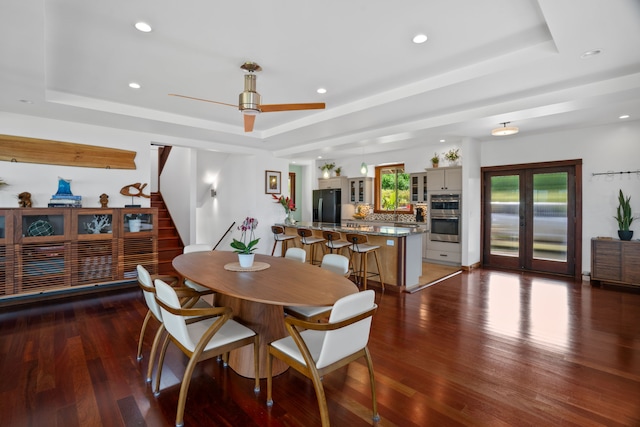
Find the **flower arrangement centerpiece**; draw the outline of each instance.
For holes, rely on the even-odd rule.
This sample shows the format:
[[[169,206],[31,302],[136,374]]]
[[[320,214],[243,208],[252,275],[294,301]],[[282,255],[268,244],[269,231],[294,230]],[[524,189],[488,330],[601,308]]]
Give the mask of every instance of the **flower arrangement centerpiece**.
[[[444,153],[444,157],[451,163],[453,164],[457,164],[457,163],[460,158],[459,149],[450,149],[448,152]]]
[[[291,198],[282,196],[276,197],[278,196],[271,194],[276,203],[281,204],[285,210],[287,216],[285,219],[285,223],[289,224],[294,223],[294,221],[290,214],[296,210],[295,204]]]
[[[234,239],[230,245],[238,255],[240,266],[244,268],[252,267],[254,256],[254,252],[257,248],[256,246],[260,239],[255,237],[254,230],[258,227],[258,222],[256,218],[247,217],[237,229],[241,231],[241,240]]]

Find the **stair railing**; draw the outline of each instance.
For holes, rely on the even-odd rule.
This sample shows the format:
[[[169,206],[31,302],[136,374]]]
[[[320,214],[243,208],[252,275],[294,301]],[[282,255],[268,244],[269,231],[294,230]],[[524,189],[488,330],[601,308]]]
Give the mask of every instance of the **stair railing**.
[[[224,234],[216,244],[213,249],[214,251],[222,241],[231,230],[234,226],[236,222],[234,221]]]

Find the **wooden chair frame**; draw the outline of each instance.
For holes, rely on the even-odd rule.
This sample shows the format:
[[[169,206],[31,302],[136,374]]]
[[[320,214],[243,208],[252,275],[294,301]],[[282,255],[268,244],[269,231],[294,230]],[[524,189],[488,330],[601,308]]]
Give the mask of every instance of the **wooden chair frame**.
[[[327,403],[321,378],[326,374],[345,366],[361,357],[365,358],[368,367],[371,387],[373,420],[378,422],[380,418],[377,409],[373,363],[367,346],[357,352],[321,369],[317,368],[308,347],[299,332],[306,329],[321,331],[329,331],[342,328],[372,316],[378,308],[375,304],[371,309],[359,314],[335,323],[319,323],[306,321],[292,317],[285,317],[285,325],[287,330],[304,358],[305,365],[269,344],[268,348],[267,373],[267,406],[273,406],[272,393],[272,359],[276,357],[313,381],[321,417],[322,427],[330,427],[330,422]]]
[[[155,357],[160,339],[164,330],[164,323],[159,319],[157,319],[153,312],[149,309],[146,315],[141,328],[138,342],[137,359],[138,361],[142,360],[142,352],[143,340],[148,323],[151,318],[155,319],[160,324],[156,333],[151,348],[146,378],[146,382],[151,382]],[[186,308],[190,308],[197,302],[202,295],[213,294],[213,291],[202,293],[194,290],[188,287],[180,287],[172,286],[181,302],[182,306]],[[141,289],[156,296],[156,288],[152,286],[147,286],[138,279],[138,284]],[[170,277],[175,280],[174,284],[178,284],[178,279],[173,276],[155,276],[151,275],[152,280],[159,278],[164,281],[164,277],[168,278]],[[196,320],[201,319],[190,319],[189,322]]]
[[[259,338],[258,334],[204,351],[208,343],[227,321],[233,317],[231,308],[227,307],[201,308],[183,308],[177,309],[167,305],[161,299],[156,298],[159,305],[167,311],[178,316],[191,317],[197,317],[196,321],[217,317],[219,318],[210,326],[197,343],[193,353],[185,347],[169,333],[163,344],[158,365],[158,372],[155,383],[154,396],[158,396],[161,379],[162,369],[169,341],[173,342],[189,359],[181,383],[176,416],[176,427],[183,426],[183,421],[185,405],[192,374],[198,362],[218,356],[223,355],[224,364],[226,368],[230,351],[250,344],[254,346],[254,363],[255,373],[259,372]],[[258,393],[260,389],[259,377],[257,374],[255,378],[254,392]]]

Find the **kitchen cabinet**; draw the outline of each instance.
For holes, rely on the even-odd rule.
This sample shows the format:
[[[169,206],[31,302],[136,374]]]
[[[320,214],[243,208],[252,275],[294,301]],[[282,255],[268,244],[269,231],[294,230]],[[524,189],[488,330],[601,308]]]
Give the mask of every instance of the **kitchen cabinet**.
[[[626,241],[610,239],[604,239],[594,238],[591,242],[591,279],[598,282],[619,285],[633,286],[640,287],[640,241]]]
[[[0,305],[11,304],[12,297],[30,294],[45,294],[51,291],[118,282],[128,282],[137,278],[136,265],[141,264],[153,274],[157,273],[157,208],[94,209],[88,208],[22,208],[0,210],[0,279],[2,283],[0,290]],[[129,219],[137,219],[135,229],[130,224]]]
[[[410,174],[410,181],[411,203],[419,203],[428,201],[427,190],[428,190],[427,186],[428,172],[423,172],[421,173],[414,173]]]
[[[349,203],[372,203],[373,197],[373,178],[367,177],[360,177],[358,178],[352,178],[348,180],[348,187]]]
[[[329,178],[318,178],[318,189],[342,189],[345,183],[346,179],[345,177],[333,177]]]
[[[458,243],[434,241],[428,240],[427,243],[426,259],[430,262],[440,263],[450,265],[461,265],[461,245]]]
[[[462,191],[462,167],[444,167],[442,168],[435,168],[427,170],[427,191],[440,191],[442,190],[457,191]]]

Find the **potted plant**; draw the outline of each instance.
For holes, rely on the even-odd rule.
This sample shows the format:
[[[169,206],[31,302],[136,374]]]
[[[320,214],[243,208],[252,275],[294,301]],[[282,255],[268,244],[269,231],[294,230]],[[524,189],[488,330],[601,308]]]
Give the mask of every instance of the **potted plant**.
[[[334,170],[337,177],[341,176],[341,172],[342,168],[340,167],[336,167]]]
[[[434,168],[437,168],[439,164],[439,160],[440,160],[438,153],[434,153],[434,156],[430,159],[432,164],[433,169]]]
[[[447,159],[450,163],[454,164],[458,164],[457,163],[460,158],[459,151],[459,149],[450,149],[449,151],[444,154],[445,159]]]
[[[618,198],[619,204],[617,208],[617,214],[614,218],[617,220],[619,229],[618,232],[619,238],[622,240],[631,240],[633,235],[633,231],[629,229],[630,226],[633,221],[633,218],[630,203],[630,196],[625,198],[621,189],[620,188]]]
[[[318,168],[323,171],[323,177],[325,178],[329,178],[331,170],[333,170],[335,167],[335,163],[333,162],[331,163],[326,163]]]
[[[127,221],[129,227],[129,231],[132,232],[139,232],[141,231],[142,221],[142,214],[136,213],[133,213],[129,214],[125,214],[125,218]]]
[[[247,217],[237,229],[241,231],[241,240],[234,239],[230,245],[238,255],[240,266],[247,269],[253,265],[254,255],[254,251],[257,249],[256,246],[260,239],[254,239],[254,230],[257,228],[258,222],[256,218]]]

